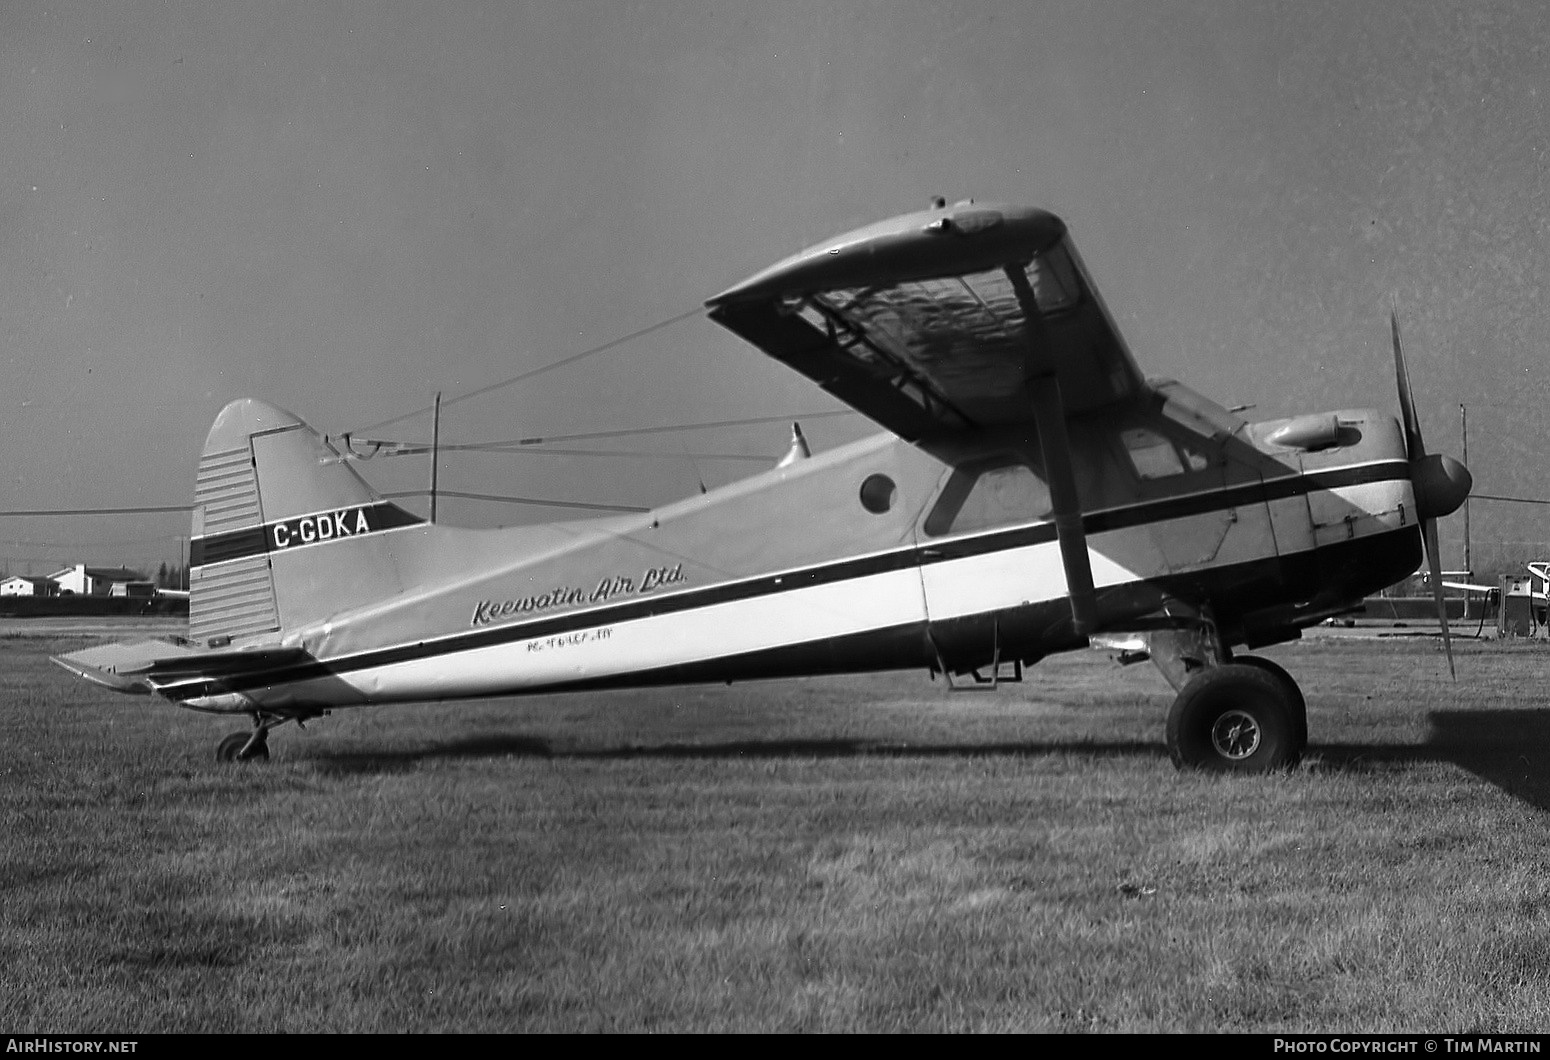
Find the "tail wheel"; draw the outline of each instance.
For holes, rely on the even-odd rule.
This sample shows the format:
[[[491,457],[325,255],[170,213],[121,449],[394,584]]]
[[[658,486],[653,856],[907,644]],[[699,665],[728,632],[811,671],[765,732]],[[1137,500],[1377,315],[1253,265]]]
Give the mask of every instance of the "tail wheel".
[[[260,737],[255,744],[244,753],[244,749],[253,741],[254,733],[250,731],[242,731],[229,734],[220,741],[216,756],[217,762],[228,763],[239,761],[268,760],[269,754],[266,741]]]
[[[1234,663],[1207,669],[1190,680],[1178,695],[1170,711],[1167,726],[1167,743],[1176,767],[1214,772],[1260,774],[1291,768],[1298,761],[1305,742],[1295,706],[1284,682],[1266,668],[1255,664]]]

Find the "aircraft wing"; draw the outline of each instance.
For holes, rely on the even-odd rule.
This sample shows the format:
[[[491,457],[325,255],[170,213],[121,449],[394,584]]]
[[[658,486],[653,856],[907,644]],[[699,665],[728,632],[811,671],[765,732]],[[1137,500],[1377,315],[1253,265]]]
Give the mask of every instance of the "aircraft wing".
[[[1074,631],[1085,636],[1096,627],[1095,597],[1066,425],[1068,417],[1140,399],[1151,392],[1088,277],[1059,217],[1034,208],[937,202],[932,208],[855,230],[790,257],[707,301],[708,315],[909,442],[998,425],[1031,424],[1038,433],[1071,602]]]
[[[1066,416],[1126,401],[1145,393],[1147,386],[1082,265],[1060,219],[1040,209],[963,203],[909,214],[842,235],[788,258],[707,301],[709,316],[767,353],[815,380],[821,387],[908,441],[946,432],[1035,420],[1028,384],[1041,379],[1058,381],[1059,406]]]

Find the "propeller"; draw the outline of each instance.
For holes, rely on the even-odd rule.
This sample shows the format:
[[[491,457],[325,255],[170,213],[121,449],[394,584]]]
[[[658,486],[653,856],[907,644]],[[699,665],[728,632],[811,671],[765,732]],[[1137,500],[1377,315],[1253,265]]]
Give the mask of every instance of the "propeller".
[[[1402,347],[1396,310],[1391,310],[1391,331],[1402,420],[1414,494],[1422,531],[1430,582],[1441,628],[1450,674],[1456,679],[1449,626],[1444,602],[1436,519],[1454,512],[1468,498],[1473,478],[1461,462],[1443,455],[1426,453]]]

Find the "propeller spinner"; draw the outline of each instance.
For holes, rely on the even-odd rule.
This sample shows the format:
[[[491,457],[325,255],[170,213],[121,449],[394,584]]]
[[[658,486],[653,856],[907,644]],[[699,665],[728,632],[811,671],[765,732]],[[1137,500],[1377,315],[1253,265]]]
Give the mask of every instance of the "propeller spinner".
[[[1456,679],[1449,627],[1444,602],[1436,520],[1457,510],[1468,497],[1472,486],[1472,476],[1461,462],[1441,454],[1426,453],[1402,348],[1396,312],[1391,311],[1391,331],[1398,391],[1413,489],[1422,530],[1430,582],[1439,620],[1450,673]]]

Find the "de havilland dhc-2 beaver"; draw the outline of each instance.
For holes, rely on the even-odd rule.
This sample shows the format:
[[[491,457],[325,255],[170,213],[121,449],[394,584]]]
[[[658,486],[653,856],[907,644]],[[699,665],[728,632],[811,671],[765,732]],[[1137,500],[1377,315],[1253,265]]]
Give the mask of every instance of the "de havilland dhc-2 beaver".
[[[191,548],[188,637],[103,645],[56,657],[72,673],[123,692],[153,693],[194,710],[250,716],[253,725],[220,743],[221,760],[267,758],[269,730],[346,706],[916,668],[971,682],[1014,680],[1046,654],[1094,646],[1154,662],[1176,692],[1165,724],[1169,754],[1179,767],[1257,773],[1295,765],[1308,740],[1303,693],[1280,665],[1244,652],[1286,641],[1428,563],[1451,668],[1434,520],[1458,509],[1472,486],[1466,468],[1424,448],[1396,323],[1390,321],[1402,419],[1374,409],[1346,409],[1250,423],[1176,382],[1143,377],[1058,217],[1041,209],[936,200],[931,207],[840,235],[778,263],[707,301],[708,316],[887,429],[883,434],[812,456],[798,435],[790,459],[762,474],[644,513],[498,529],[458,528],[425,521],[377,494],[331,441],[291,414],[257,400],[235,400],[217,415],[198,465]]]

